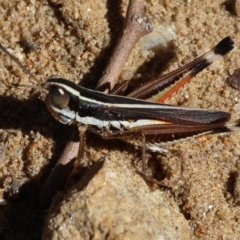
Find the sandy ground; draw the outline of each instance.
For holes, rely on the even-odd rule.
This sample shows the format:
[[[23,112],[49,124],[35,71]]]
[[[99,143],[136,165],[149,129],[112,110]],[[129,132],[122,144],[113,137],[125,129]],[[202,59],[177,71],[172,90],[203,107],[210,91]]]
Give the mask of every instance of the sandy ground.
[[[68,229],[62,214],[78,213],[77,207],[67,208],[72,199],[89,204],[84,199],[93,197],[90,189],[76,185],[65,195],[61,194],[49,210],[43,210],[37,203],[38,194],[45,181],[66,143],[72,128],[57,123],[48,112],[37,91],[27,88],[14,88],[9,86],[14,83],[40,86],[50,75],[60,75],[77,83],[81,82],[88,87],[93,87],[100,77],[105,65],[122,27],[127,1],[79,1],[75,0],[63,1],[19,1],[13,2],[2,0],[0,4],[0,25],[1,33],[0,42],[15,56],[27,66],[36,79],[29,77],[4,54],[0,54],[1,97],[0,104],[0,189],[1,196],[0,231],[1,239],[104,239],[136,239],[137,233],[142,228],[147,232],[146,227],[153,228],[147,221],[146,216],[141,220],[144,224],[134,230],[134,226],[130,225],[134,235],[129,235],[127,226],[113,233],[111,220],[103,227],[108,228],[108,235],[102,235],[92,226],[92,235],[81,235],[81,220],[94,226],[94,220],[89,217],[88,221],[77,216],[78,223],[66,233],[62,229]],[[157,206],[157,199],[174,214],[165,231],[173,231],[174,223],[182,232],[165,239],[239,239],[240,231],[240,207],[233,195],[236,173],[240,170],[239,157],[240,133],[227,134],[211,135],[193,139],[169,146],[170,152],[164,156],[153,156],[155,162],[158,160],[165,173],[173,172],[181,160],[183,167],[183,176],[186,182],[172,190],[161,188],[151,190],[143,180],[135,172],[134,161],[139,158],[141,152],[128,145],[116,140],[107,141],[91,136],[87,139],[86,157],[93,164],[106,157],[111,164],[100,171],[101,176],[99,184],[103,186],[111,184],[119,191],[128,190],[123,196],[130,199],[136,199],[129,202],[122,202],[123,207],[134,206],[141,212],[140,196],[131,194],[144,191],[146,202],[150,204],[156,204],[156,208],[150,210],[155,213]],[[131,55],[119,79],[134,79],[134,85],[138,81],[144,81],[173,70],[209,50],[223,38],[229,36],[234,38],[236,45],[235,50],[200,74],[170,99],[168,103],[185,106],[224,110],[232,113],[232,120],[238,119],[240,107],[239,92],[229,86],[228,79],[239,66],[239,18],[227,9],[223,1],[198,0],[186,1],[166,1],[146,0],[145,12],[151,17],[154,24],[154,34],[163,37],[162,42],[172,40],[170,49],[166,47],[166,51],[160,56],[147,49],[143,43],[138,44]],[[115,186],[113,182],[106,182],[112,168],[124,175],[125,171],[131,179]],[[88,216],[101,215],[98,208],[92,208]],[[158,213],[153,221],[162,223]],[[95,198],[104,202],[104,194]],[[99,175],[91,181],[97,189],[96,181]],[[122,198],[116,198],[120,205]],[[112,216],[103,216],[112,220]],[[148,239],[155,239],[152,234]],[[106,222],[99,217],[98,221]],[[125,221],[131,221],[128,216]]]

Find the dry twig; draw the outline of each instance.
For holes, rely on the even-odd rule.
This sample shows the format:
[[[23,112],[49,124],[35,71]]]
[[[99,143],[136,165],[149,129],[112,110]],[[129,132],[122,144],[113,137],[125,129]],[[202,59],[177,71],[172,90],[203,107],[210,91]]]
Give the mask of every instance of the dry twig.
[[[132,0],[129,4],[127,12],[125,25],[123,30],[122,35],[117,44],[111,57],[110,58],[108,63],[103,73],[103,75],[99,82],[97,87],[103,86],[107,83],[109,86],[108,91],[112,90],[130,54],[132,49],[141,37],[152,31],[152,25],[149,19],[143,12],[144,0]]]

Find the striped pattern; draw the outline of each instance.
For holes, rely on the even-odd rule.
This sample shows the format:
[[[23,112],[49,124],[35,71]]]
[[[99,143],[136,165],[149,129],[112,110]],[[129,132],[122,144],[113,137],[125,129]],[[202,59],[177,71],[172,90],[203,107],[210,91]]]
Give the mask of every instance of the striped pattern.
[[[126,128],[125,129],[139,126],[141,127],[146,125],[159,124],[171,124],[173,123],[190,125],[199,124],[207,124],[215,122],[222,122],[226,121],[230,118],[230,114],[222,111],[186,108],[163,104],[154,103],[142,100],[106,94],[81,87],[67,80],[59,78],[50,78],[45,84],[45,88],[49,90],[49,96],[56,94],[56,88],[61,98],[62,93],[66,93],[70,96],[68,105],[64,108],[59,107],[52,103],[47,101],[48,108],[56,118],[59,121],[66,124],[70,124],[75,121],[84,124],[92,125],[99,128],[108,127],[116,125],[123,126],[116,129]],[[137,120],[145,124],[136,125]],[[66,122],[61,120],[67,118]],[[119,124],[111,122],[119,122]]]

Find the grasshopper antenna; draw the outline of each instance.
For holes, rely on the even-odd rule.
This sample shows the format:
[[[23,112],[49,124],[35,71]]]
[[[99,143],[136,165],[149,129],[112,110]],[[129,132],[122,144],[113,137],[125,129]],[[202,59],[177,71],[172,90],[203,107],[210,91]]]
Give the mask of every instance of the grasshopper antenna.
[[[15,57],[0,43],[0,50],[2,50],[2,52],[3,52],[13,61],[24,71],[24,73],[28,74],[29,76],[38,81],[38,79],[28,71],[24,65]],[[45,89],[41,87],[29,85],[13,84],[12,83],[11,87],[26,87],[30,88],[35,89],[41,92],[44,91],[42,92],[47,92],[46,89]],[[4,84],[6,85],[5,82]]]

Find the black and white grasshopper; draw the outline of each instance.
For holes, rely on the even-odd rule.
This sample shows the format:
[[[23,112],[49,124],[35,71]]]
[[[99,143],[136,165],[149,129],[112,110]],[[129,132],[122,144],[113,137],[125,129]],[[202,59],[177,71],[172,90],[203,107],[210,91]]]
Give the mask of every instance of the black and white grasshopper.
[[[205,134],[235,131],[240,130],[240,121],[229,122],[230,117],[230,113],[218,110],[194,109],[164,104],[137,99],[138,98],[147,98],[159,92],[163,89],[168,88],[160,98],[160,102],[169,96],[198,73],[218,59],[226,54],[234,48],[234,42],[229,36],[221,41],[210,51],[186,65],[170,73],[163,76],[157,80],[146,85],[131,93],[127,97],[107,94],[97,91],[87,89],[79,86],[68,80],[58,77],[52,77],[47,80],[42,88],[47,92],[45,100],[47,106],[54,118],[64,124],[70,124],[87,125],[89,130],[105,138],[123,138],[129,141],[138,138],[142,138],[143,155],[145,155],[145,148],[154,152],[163,152],[161,146],[166,143]],[[143,161],[143,173],[145,170],[145,164]]]
[[[230,113],[217,110],[194,109],[141,100],[135,98],[146,98],[152,96],[168,86],[168,90],[160,97],[160,102],[165,99],[190,79],[209,65],[232,50],[234,46],[233,41],[229,36],[217,44],[212,50],[179,69],[161,77],[160,79],[148,84],[129,94],[130,97],[111,95],[81,87],[67,80],[57,77],[48,78],[43,87],[49,91],[46,98],[46,103],[49,110],[56,119],[64,124],[70,124],[87,125],[89,130],[98,134],[105,138],[120,138],[136,144],[133,140],[137,138],[143,140],[138,142],[143,149],[143,173],[146,169],[145,156],[146,149],[155,152],[163,152],[162,146],[167,143],[205,134],[225,132],[240,130],[240,121],[229,122],[230,117]]]
[[[109,138],[115,137],[116,138],[136,138],[145,135],[147,148],[153,151],[158,151],[158,147],[163,143],[172,141],[200,134],[223,132],[237,130],[239,122],[228,122],[230,114],[226,112],[216,110],[194,109],[146,101],[138,99],[122,96],[111,95],[81,87],[67,80],[57,77],[52,77],[45,82],[44,87],[48,92],[46,99],[46,103],[49,110],[56,119],[64,124],[70,124],[77,123],[91,126],[90,130],[94,131],[104,137]],[[176,88],[185,79],[189,79],[220,57],[232,50],[234,44],[231,38],[228,37],[224,39],[213,49],[199,58],[179,69],[161,78],[157,84],[141,88],[131,94],[136,97],[150,95],[157,92],[161,84],[165,87],[173,84],[171,88]],[[179,81],[178,77],[184,75]]]

